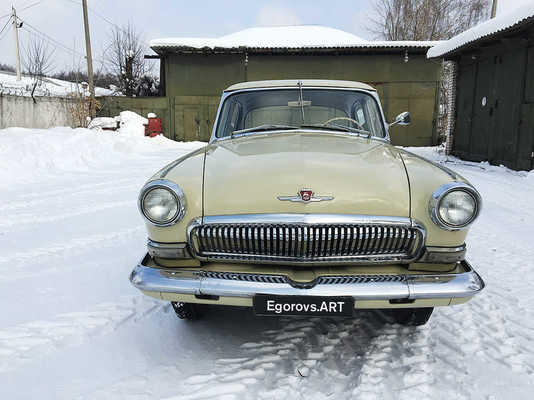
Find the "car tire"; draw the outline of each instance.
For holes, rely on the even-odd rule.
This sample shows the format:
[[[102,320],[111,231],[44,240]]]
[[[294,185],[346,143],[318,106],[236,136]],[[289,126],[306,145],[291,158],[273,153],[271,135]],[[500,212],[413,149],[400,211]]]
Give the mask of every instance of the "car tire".
[[[178,302],[170,302],[178,318],[187,320],[191,320],[191,321],[199,319],[201,315],[198,304]]]
[[[428,307],[426,308],[404,308],[392,310],[394,320],[399,324],[406,326],[419,326],[423,325],[427,323],[434,309],[433,307]]]

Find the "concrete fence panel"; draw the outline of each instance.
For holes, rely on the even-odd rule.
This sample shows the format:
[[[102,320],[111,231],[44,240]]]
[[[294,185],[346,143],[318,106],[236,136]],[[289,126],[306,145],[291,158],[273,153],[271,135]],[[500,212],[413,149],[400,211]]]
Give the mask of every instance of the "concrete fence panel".
[[[35,128],[48,128],[56,126],[73,126],[73,121],[70,105],[72,101],[66,98],[52,97],[36,97],[35,100],[30,97],[3,95],[0,98],[0,128],[14,127]]]

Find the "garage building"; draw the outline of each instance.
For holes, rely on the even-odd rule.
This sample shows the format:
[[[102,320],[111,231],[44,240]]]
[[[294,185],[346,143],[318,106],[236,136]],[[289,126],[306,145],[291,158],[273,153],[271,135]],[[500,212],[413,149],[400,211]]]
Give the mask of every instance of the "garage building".
[[[503,15],[485,22],[431,48],[428,52],[429,58],[444,59],[455,62],[455,76],[452,82],[454,97],[454,112],[448,135],[447,144],[449,152],[466,160],[477,161],[488,161],[492,164],[498,165],[502,164],[515,170],[530,170],[534,168],[534,3],[519,8],[510,14]]]
[[[426,51],[437,42],[411,42],[368,41],[340,30],[319,26],[285,26],[252,28],[218,38],[172,38],[151,40],[151,47],[160,59],[160,76],[163,89],[161,98],[128,99],[122,98],[106,98],[104,112],[112,116],[122,109],[130,109],[144,114],[153,111],[162,116],[166,135],[176,140],[208,140],[210,135],[217,108],[222,90],[236,82],[272,79],[329,79],[362,81],[376,87],[382,100],[386,116],[391,122],[399,112],[407,111],[411,113],[412,123],[410,127],[393,127],[391,131],[392,140],[395,144],[415,146],[427,146],[436,144],[438,139],[437,119],[438,94],[441,63],[426,58]]]

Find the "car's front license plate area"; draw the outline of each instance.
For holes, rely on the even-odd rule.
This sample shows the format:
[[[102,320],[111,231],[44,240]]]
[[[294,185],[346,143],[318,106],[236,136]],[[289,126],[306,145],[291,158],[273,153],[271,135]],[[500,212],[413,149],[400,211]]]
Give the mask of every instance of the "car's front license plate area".
[[[303,315],[330,316],[353,316],[354,300],[352,297],[330,297],[308,296],[284,296],[262,295],[256,295],[253,299],[253,308],[256,315],[290,315],[294,316]]]

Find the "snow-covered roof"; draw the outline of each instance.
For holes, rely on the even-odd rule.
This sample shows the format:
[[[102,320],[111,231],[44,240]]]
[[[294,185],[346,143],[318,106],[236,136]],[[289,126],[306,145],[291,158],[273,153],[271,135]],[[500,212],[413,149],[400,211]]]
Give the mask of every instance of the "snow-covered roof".
[[[534,1],[533,3],[524,5],[510,12],[484,22],[476,26],[465,31],[460,34],[429,49],[427,53],[428,58],[440,57],[459,49],[474,42],[485,39],[497,33],[514,29],[521,25],[534,21]]]
[[[364,83],[354,81],[334,80],[302,79],[301,82],[303,87],[327,87],[344,88],[361,89],[373,91],[377,91],[374,88]],[[245,89],[258,88],[293,87],[297,88],[299,80],[293,79],[287,80],[273,80],[253,81],[238,83],[231,86],[224,90],[227,92],[230,91]]]
[[[214,50],[219,49],[223,50],[240,49],[321,49],[354,48],[428,48],[440,42],[418,41],[369,41],[347,32],[333,28],[315,25],[296,25],[292,26],[258,27],[250,28],[217,38],[169,38],[155,39],[150,42],[150,46],[154,51],[169,49],[207,49]]]

